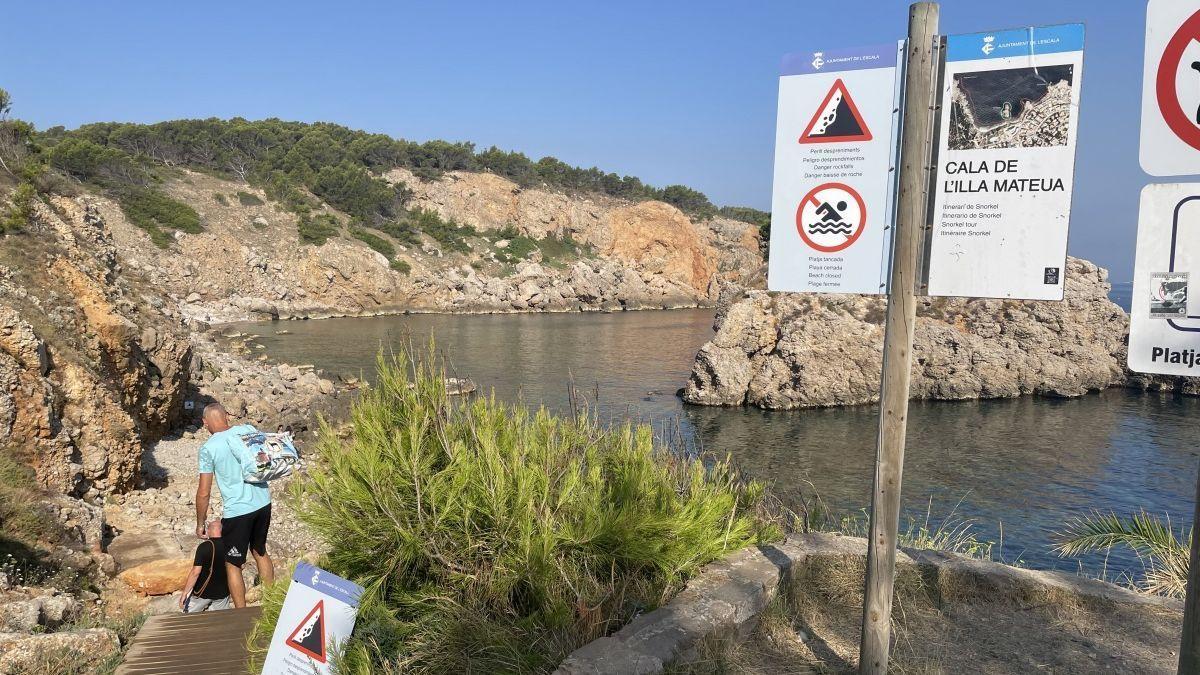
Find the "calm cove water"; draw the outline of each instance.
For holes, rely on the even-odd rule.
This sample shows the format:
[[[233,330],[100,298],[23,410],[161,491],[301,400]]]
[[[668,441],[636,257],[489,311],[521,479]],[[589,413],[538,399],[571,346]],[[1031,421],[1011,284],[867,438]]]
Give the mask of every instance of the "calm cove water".
[[[369,376],[378,348],[434,336],[455,370],[505,399],[567,410],[569,382],[584,390],[603,419],[642,418],[675,429],[707,450],[731,454],[748,474],[769,481],[784,498],[817,494],[833,509],[852,513],[868,505],[877,425],[875,406],[784,412],[687,406],[674,393],[686,381],[695,352],[712,334],[711,310],[681,310],[600,314],[492,315],[476,316],[418,315],[233,325],[222,332],[255,333],[271,357],[293,363],[310,363],[331,373]],[[949,515],[972,520],[979,538],[1002,543],[1001,558],[1039,568],[1079,570],[1079,561],[1060,559],[1050,551],[1053,535],[1067,519],[1097,509],[1128,514],[1140,509],[1169,516],[1184,528],[1190,521],[1197,453],[1193,439],[1200,399],[1177,399],[1113,390],[1073,400],[1030,398],[997,401],[912,402],[903,490],[907,515],[923,520],[928,509],[935,520]],[[1115,574],[1141,569],[1136,557],[1122,552],[1107,559],[1095,555],[1082,561],[1086,572]]]

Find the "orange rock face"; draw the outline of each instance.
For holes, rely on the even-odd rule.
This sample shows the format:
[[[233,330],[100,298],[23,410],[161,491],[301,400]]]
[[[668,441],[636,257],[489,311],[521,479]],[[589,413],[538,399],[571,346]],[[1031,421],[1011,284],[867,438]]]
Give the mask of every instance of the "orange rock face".
[[[193,565],[190,559],[182,558],[180,559],[163,559],[143,564],[120,573],[119,578],[140,594],[153,596],[164,595],[181,590]]]
[[[664,275],[686,283],[701,293],[706,290],[710,279],[717,269],[717,252],[703,240],[700,232],[688,217],[676,208],[661,202],[643,202],[611,210],[605,218],[607,233],[606,240],[600,248],[601,252],[636,264],[647,272]]]

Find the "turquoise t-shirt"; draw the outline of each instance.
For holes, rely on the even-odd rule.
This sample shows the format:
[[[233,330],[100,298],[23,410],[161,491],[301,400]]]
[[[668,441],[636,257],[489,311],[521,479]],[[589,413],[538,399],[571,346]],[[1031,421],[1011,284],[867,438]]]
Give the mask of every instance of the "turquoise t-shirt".
[[[255,472],[257,468],[254,457],[238,436],[257,432],[251,425],[240,425],[212,435],[199,450],[199,473],[213,473],[223,501],[223,518],[230,518],[253,512],[271,503],[269,490],[266,484],[255,484],[243,482],[244,474]]]

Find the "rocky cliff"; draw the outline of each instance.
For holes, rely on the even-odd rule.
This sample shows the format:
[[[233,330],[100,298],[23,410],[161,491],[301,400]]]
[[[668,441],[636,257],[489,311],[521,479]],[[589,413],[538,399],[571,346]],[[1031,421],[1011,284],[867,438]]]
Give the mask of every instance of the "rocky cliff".
[[[1022,395],[1075,396],[1131,381],[1124,368],[1127,316],[1108,297],[1107,272],[1086,260],[1068,259],[1064,301],[1054,302],[942,298],[928,298],[919,305],[912,361],[911,397],[925,399],[1003,398]],[[731,288],[722,296],[713,339],[701,348],[682,396],[687,402],[706,405],[752,405],[773,410],[869,403],[878,400],[885,302],[877,297],[746,292]],[[1138,378],[1132,383],[1145,388],[1178,388],[1179,383]]]
[[[404,169],[387,172],[386,179],[411,189],[410,209],[427,209],[475,230],[453,248],[427,235],[406,243],[374,229],[370,233],[394,248],[398,265],[353,236],[347,215],[324,209],[344,228],[321,245],[305,244],[299,237],[297,216],[270,202],[264,193],[247,185],[186,171],[162,187],[170,196],[193,207],[201,217],[202,233],[177,233],[171,247],[161,248],[129,221],[116,203],[96,196],[97,207],[110,226],[128,268],[142,273],[190,318],[210,323],[261,318],[304,318],[411,311],[482,312],[602,310],[678,307],[712,304],[718,278],[751,286],[761,282],[763,262],[755,226],[721,217],[696,222],[677,209],[662,202],[631,203],[612,198],[519,188],[514,182],[486,173],[449,172],[437,180],[423,181]],[[525,237],[532,250],[514,251],[500,231]],[[552,259],[541,250],[566,240],[572,244]]]
[[[38,203],[31,230],[26,237],[5,240],[0,255],[0,437],[35,468],[42,482],[69,494],[86,495],[130,489],[136,476],[143,442],[156,439],[180,419],[192,350],[181,331],[147,311],[144,297],[135,286],[119,279],[117,245],[92,201],[54,198],[49,205]]]
[[[110,227],[103,201],[89,196],[74,198],[57,196],[36,204],[26,232],[0,240],[0,445],[33,466],[41,483],[59,492],[84,497],[126,492],[139,484],[143,448],[195,416],[204,403],[215,398],[230,399],[240,416],[264,427],[288,426],[300,430],[311,424],[310,408],[320,399],[337,394],[331,381],[288,367],[248,362],[221,352],[181,314],[152,277],[128,261],[121,234]]]

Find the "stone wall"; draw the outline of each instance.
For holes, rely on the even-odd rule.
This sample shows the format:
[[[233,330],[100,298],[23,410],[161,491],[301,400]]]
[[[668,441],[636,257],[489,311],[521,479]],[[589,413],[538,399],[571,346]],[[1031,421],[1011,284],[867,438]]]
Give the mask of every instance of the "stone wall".
[[[707,566],[669,604],[637,618],[613,634],[590,643],[573,652],[556,671],[556,675],[653,675],[695,659],[706,641],[735,642],[748,636],[783,584],[792,582],[804,568],[819,564],[861,567],[867,551],[866,539],[821,533],[793,534],[781,543],[743,549]],[[1024,569],[954,554],[905,548],[897,552],[898,574],[915,571],[935,603],[944,606],[965,602],[1025,604],[1052,602],[1084,609],[1098,616],[1116,617],[1113,607],[1122,607],[1121,618],[1160,620],[1163,612],[1176,620],[1182,612],[1182,601],[1136,593],[1108,583],[1071,574]]]

